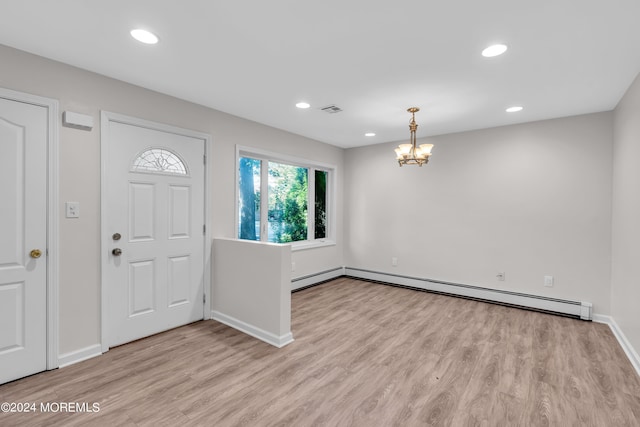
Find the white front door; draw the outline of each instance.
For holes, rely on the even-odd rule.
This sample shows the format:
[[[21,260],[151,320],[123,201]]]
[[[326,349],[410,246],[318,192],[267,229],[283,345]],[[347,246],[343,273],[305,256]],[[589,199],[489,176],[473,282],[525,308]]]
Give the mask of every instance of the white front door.
[[[107,144],[106,189],[106,237],[106,270],[105,274],[108,297],[108,345],[115,346],[204,318],[204,189],[205,174],[204,168],[205,140],[139,125],[109,120],[102,144]]]
[[[45,370],[47,366],[47,199],[47,160],[48,110],[44,107],[22,102],[0,98],[0,348],[0,384]]]

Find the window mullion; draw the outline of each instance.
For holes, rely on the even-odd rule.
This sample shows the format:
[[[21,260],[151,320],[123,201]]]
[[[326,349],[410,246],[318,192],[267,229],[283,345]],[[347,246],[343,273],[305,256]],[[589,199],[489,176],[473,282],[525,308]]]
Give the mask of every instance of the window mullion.
[[[308,168],[307,187],[307,240],[312,241],[315,237],[315,169],[311,167]]]
[[[268,174],[269,162],[266,160],[261,160],[261,167],[260,171],[261,175],[260,184],[260,222],[261,226],[260,235],[260,241],[268,241],[268,230],[269,226],[268,221],[268,201],[269,197],[268,190],[268,184],[269,172]]]
[[[325,212],[326,216],[325,233],[325,237],[328,238],[333,235],[332,233],[332,229],[334,225],[334,217],[331,213],[333,212],[333,185],[332,187],[334,176],[332,173],[327,173],[326,177],[325,198]]]

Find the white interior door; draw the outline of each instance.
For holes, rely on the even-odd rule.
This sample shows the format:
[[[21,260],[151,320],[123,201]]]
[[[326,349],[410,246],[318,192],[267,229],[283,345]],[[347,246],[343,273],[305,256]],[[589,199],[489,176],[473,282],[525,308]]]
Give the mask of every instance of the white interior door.
[[[204,315],[203,287],[204,281],[204,164],[205,140],[184,135],[116,121],[109,121],[107,139],[106,202],[107,242],[106,284],[108,292],[108,310],[109,316],[108,339],[109,346],[118,345],[201,319]]]
[[[22,102],[0,98],[0,348],[0,384],[45,370],[47,366],[47,172],[48,108]]]

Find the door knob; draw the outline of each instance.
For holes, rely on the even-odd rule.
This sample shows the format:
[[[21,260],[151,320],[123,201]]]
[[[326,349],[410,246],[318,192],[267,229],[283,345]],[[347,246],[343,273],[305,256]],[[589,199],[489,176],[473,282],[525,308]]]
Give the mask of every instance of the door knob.
[[[34,249],[30,251],[30,256],[35,259],[39,258],[42,254],[41,250],[37,249]]]
[[[112,254],[115,256],[120,256],[122,254],[122,250],[119,248],[115,248],[112,250]]]

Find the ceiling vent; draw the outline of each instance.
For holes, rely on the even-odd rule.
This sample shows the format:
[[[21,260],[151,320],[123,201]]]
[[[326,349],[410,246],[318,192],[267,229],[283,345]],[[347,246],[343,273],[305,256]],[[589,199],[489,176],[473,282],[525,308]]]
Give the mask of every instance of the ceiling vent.
[[[321,108],[322,112],[323,111],[331,114],[336,113],[343,111],[343,110],[335,105],[331,105]]]

